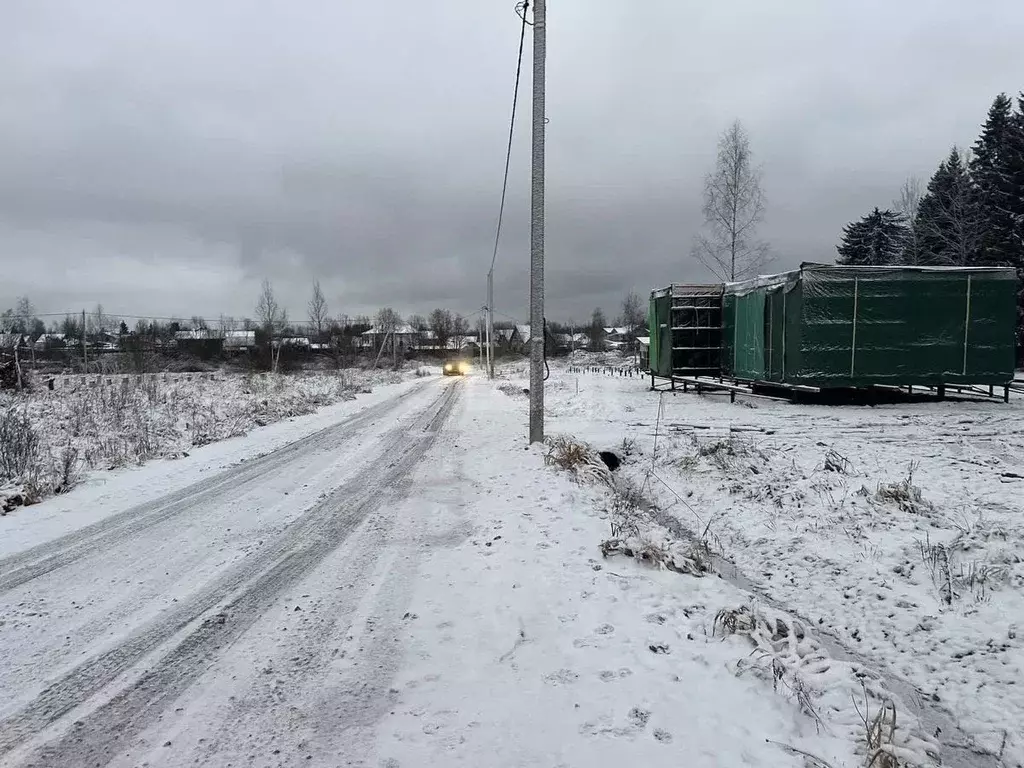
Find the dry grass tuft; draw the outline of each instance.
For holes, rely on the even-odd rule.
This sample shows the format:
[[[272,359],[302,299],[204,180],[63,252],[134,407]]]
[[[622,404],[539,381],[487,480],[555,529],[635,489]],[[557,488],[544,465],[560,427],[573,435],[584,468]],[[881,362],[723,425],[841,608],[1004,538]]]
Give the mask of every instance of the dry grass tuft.
[[[527,397],[527,391],[522,386],[513,384],[509,382],[503,382],[497,386],[497,390],[510,397],[523,399]]]
[[[958,525],[958,534],[948,543],[932,543],[929,533],[917,543],[919,556],[927,569],[941,602],[950,607],[958,600],[970,594],[976,602],[986,601],[993,590],[1014,582],[1015,573],[1021,560],[1013,545],[1006,546],[1010,533],[998,525],[992,525],[980,515],[975,522]]]
[[[913,477],[918,465],[912,462],[908,467],[907,476],[898,482],[893,483],[879,484],[874,497],[877,502],[892,504],[896,506],[902,511],[912,514],[926,514],[934,511],[934,504],[924,499],[921,489],[913,483]]]
[[[661,569],[699,577],[712,571],[712,553],[705,542],[686,544],[668,539],[656,540],[643,534],[622,538],[611,538],[601,543],[600,547],[603,557],[620,554]]]
[[[666,528],[654,520],[655,506],[644,496],[642,488],[622,477],[617,477],[611,484],[611,495],[605,507],[610,523],[611,537],[600,544],[602,556],[623,555],[657,568],[699,577],[713,570],[713,554],[706,536],[699,540],[675,538]]]
[[[843,475],[848,475],[852,474],[853,470],[852,462],[844,456],[833,449],[829,449],[826,453],[823,464],[824,471],[831,472]]]
[[[598,454],[589,444],[567,435],[559,435],[547,439],[547,451],[545,462],[560,469],[571,473],[576,481],[582,483],[590,482],[611,484],[611,473]]]

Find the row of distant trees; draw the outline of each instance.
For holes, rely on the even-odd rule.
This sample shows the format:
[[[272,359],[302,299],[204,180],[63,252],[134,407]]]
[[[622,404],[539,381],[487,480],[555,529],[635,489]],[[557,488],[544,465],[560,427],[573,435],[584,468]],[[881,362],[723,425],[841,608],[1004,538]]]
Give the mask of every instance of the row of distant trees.
[[[621,307],[621,311],[609,324],[608,317],[603,309],[599,307],[594,309],[589,321],[577,324],[573,319],[565,323],[552,322],[547,326],[550,334],[584,334],[587,340],[578,348],[586,348],[592,351],[603,351],[605,347],[606,333],[605,329],[609,327],[623,328],[625,339],[631,346],[635,346],[637,337],[643,335],[646,329],[647,315],[646,307],[637,293],[631,291],[624,297]]]
[[[425,316],[416,314],[404,318],[392,307],[384,307],[372,316],[331,315],[329,305],[318,280],[313,283],[305,319],[294,321],[279,301],[272,284],[265,279],[256,302],[252,319],[222,315],[212,322],[198,315],[187,319],[135,319],[130,325],[127,319],[107,313],[101,304],[88,312],[69,314],[46,325],[28,297],[21,297],[13,308],[0,312],[0,333],[23,334],[33,342],[46,333],[61,334],[73,345],[84,339],[92,345],[114,338],[152,344],[170,341],[181,330],[210,330],[214,336],[236,330],[256,331],[260,344],[268,348],[270,367],[278,366],[281,346],[273,343],[275,339],[306,335],[313,343],[328,343],[351,349],[354,339],[372,328],[376,329],[376,354],[397,357],[396,334],[408,328],[415,333],[431,334],[433,344],[444,351],[453,340],[463,339],[473,331],[482,332],[482,321],[475,327],[464,317],[445,308],[436,308]],[[608,319],[602,308],[595,308],[588,322],[550,323],[549,333],[584,333],[587,338],[586,346],[596,351],[603,348]],[[646,322],[646,308],[638,295],[631,291],[623,300],[620,313],[609,325],[625,328],[627,339],[632,342],[643,332]],[[498,323],[497,328],[513,326],[509,323]]]
[[[14,307],[0,312],[0,333],[25,335],[34,341],[46,333],[59,334],[70,340],[102,341],[107,335],[122,336],[134,335],[154,339],[170,339],[181,330],[207,330],[223,333],[234,330],[264,331],[267,337],[306,336],[315,342],[324,342],[341,337],[358,335],[374,326],[386,334],[408,325],[418,331],[432,331],[442,345],[451,339],[469,334],[469,321],[446,309],[437,308],[426,318],[415,314],[404,320],[393,308],[384,307],[374,315],[330,315],[326,298],[318,281],[314,282],[307,319],[293,320],[277,299],[273,286],[265,280],[256,303],[254,318],[239,318],[223,315],[212,321],[199,316],[176,319],[127,319],[107,313],[100,304],[91,311],[66,315],[47,324],[37,313],[30,297],[20,297]]]

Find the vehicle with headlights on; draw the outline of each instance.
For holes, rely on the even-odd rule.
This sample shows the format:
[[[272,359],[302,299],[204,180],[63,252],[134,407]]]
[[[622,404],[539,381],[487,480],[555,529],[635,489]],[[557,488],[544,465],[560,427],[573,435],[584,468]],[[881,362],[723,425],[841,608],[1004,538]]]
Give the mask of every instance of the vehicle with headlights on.
[[[443,376],[461,376],[467,374],[470,368],[469,363],[463,360],[449,360],[444,364],[443,371]]]

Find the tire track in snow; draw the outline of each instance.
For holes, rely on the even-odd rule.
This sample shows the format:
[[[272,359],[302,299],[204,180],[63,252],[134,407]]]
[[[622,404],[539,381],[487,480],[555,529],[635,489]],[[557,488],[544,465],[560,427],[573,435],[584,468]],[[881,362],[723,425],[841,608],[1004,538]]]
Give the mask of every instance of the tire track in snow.
[[[339,439],[348,440],[402,403],[411,395],[423,389],[420,385],[294,442],[161,498],[136,506],[61,537],[0,560],[0,595],[8,591],[106,548],[113,542],[133,535],[181,514],[203,509],[270,472],[281,473],[296,461],[301,461],[308,453],[329,447]]]
[[[339,594],[329,588],[310,589],[309,581],[303,582],[302,591],[319,591],[326,597],[317,607],[304,609],[312,621],[288,633],[287,651],[279,645],[273,652],[282,663],[255,675],[242,691],[232,687],[230,696],[219,711],[217,729],[206,734],[191,752],[187,746],[174,756],[178,764],[223,765],[244,763],[249,755],[284,753],[306,758],[310,765],[361,764],[358,756],[373,753],[372,738],[376,724],[394,706],[396,693],[391,686],[403,655],[403,646],[395,641],[417,617],[407,612],[420,562],[410,552],[453,545],[449,537],[424,534],[432,523],[418,515],[409,515],[404,504],[438,482],[447,494],[461,485],[450,477],[436,477],[455,452],[457,431],[449,427],[440,432],[431,449],[429,470],[420,464],[393,487],[394,502],[376,510],[346,543],[344,560],[331,559],[331,583],[360,585],[358,589]],[[190,713],[175,719],[179,733],[194,736],[187,725],[211,702],[200,693],[188,703],[176,702]],[[152,728],[139,738],[149,737],[151,750],[161,743],[163,731]],[[223,678],[223,672],[202,681],[211,692]],[[440,412],[426,431],[440,431],[444,414]],[[132,750],[135,763],[148,756]]]
[[[389,490],[399,485],[437,438],[437,431],[449,415],[462,388],[456,380],[420,416],[413,427],[400,426],[392,431],[381,447],[381,455],[391,459],[386,467],[360,473],[308,510],[266,550],[235,566],[190,598],[144,626],[119,645],[83,663],[47,687],[26,707],[0,723],[0,758],[12,751],[89,699],[175,635],[198,622],[179,643],[131,685],[75,723],[71,731],[39,749],[24,762],[36,766],[103,765],[114,757],[124,740],[139,732],[216,660],[220,652],[237,639],[289,588],[325,559],[375,509],[389,497]]]

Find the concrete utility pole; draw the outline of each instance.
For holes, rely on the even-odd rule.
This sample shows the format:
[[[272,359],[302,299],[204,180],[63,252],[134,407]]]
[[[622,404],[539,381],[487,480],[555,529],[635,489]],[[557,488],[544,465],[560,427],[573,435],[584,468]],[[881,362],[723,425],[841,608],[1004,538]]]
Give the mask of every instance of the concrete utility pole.
[[[533,109],[532,132],[531,251],[530,308],[531,339],[530,358],[530,406],[529,443],[544,441],[544,357],[546,340],[544,336],[544,223],[545,119],[546,0],[535,0],[533,8]]]
[[[487,308],[488,310],[486,332],[487,330],[488,360],[488,374],[489,378],[493,379],[495,375],[494,368],[494,351],[492,342],[493,334],[493,264],[492,269],[488,272],[487,285]]]
[[[87,335],[86,328],[86,313],[83,308],[82,315],[82,331],[83,361],[84,373],[88,373]]]
[[[481,369],[484,369],[484,349],[485,327],[485,320],[481,316],[478,326],[478,349]]]

